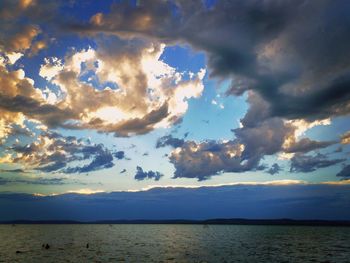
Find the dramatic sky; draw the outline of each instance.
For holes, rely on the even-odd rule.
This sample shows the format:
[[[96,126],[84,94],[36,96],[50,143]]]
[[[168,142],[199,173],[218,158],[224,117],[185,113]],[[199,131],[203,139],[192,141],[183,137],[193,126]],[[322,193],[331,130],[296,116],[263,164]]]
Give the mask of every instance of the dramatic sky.
[[[204,186],[245,185],[265,187],[308,186],[323,189],[350,186],[350,0],[293,1],[247,0],[220,1],[210,0],[95,1],[89,0],[54,1],[26,0],[1,0],[0,8],[0,192],[53,195],[76,192],[88,194],[117,191],[135,191],[168,186],[190,188]]]

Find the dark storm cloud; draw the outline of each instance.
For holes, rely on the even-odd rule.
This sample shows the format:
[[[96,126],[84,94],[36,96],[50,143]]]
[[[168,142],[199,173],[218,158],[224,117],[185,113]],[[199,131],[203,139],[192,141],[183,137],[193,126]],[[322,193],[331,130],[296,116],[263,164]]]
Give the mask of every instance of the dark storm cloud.
[[[291,160],[291,166],[290,171],[293,172],[300,172],[305,173],[312,172],[320,168],[323,168],[331,166],[342,162],[346,160],[344,159],[328,159],[326,155],[320,154],[314,155],[316,156],[311,156],[300,154],[296,154]]]
[[[266,172],[272,175],[277,174],[283,169],[276,163],[274,163]]]
[[[345,178],[350,178],[350,165],[345,165],[339,173],[338,172],[336,176],[342,177]]]
[[[72,26],[76,30],[89,33],[115,33],[121,36],[148,36],[170,43],[175,41],[190,43],[194,48],[206,51],[212,76],[233,78],[231,94],[239,95],[249,89],[255,90],[271,105],[269,115],[290,118],[318,119],[350,113],[348,102],[350,98],[349,86],[350,82],[349,71],[350,19],[348,13],[350,6],[349,1],[253,1],[219,1],[210,9],[206,8],[201,1],[158,1],[150,2],[142,1],[136,6],[129,5],[125,2],[114,5],[109,13],[105,14],[100,13],[91,18],[90,23]]]
[[[288,126],[279,118],[272,118],[264,121],[252,127],[244,127],[233,130],[239,142],[244,144],[245,148],[243,154],[244,158],[250,159],[254,158],[259,159],[264,155],[271,155],[276,153],[280,151],[285,140],[287,135],[292,132],[292,128]]]
[[[164,175],[157,171],[148,171],[148,172],[143,170],[140,166],[137,166],[136,175],[135,173],[134,179],[138,181],[141,181],[147,179],[152,179],[156,181],[160,180],[160,178]]]

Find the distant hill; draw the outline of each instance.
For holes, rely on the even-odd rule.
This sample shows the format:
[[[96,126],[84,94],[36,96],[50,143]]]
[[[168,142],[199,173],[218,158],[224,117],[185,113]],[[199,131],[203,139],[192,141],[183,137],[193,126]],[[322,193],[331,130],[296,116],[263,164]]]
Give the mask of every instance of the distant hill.
[[[306,224],[310,225],[329,224],[336,225],[345,223],[340,221],[350,221],[350,185],[329,185],[321,184],[309,185],[305,184],[291,185],[243,185],[202,187],[198,188],[173,187],[165,188],[160,187],[142,191],[132,192],[107,192],[84,195],[75,193],[43,196],[19,193],[0,193],[0,222],[19,220],[54,220],[58,222],[72,223],[77,222],[109,222],[105,220],[116,220],[115,223],[175,223],[240,224],[272,224],[276,225],[287,224],[301,225]],[[325,224],[315,220],[328,220]],[[296,222],[288,219],[303,220]],[[272,218],[277,220],[259,220]]]

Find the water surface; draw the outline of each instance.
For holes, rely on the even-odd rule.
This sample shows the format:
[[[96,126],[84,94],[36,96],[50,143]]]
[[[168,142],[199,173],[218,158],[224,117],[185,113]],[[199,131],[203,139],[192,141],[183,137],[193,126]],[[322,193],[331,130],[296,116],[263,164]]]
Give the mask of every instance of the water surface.
[[[151,224],[149,225],[14,225],[0,225],[0,262],[338,262],[350,262],[350,228],[342,227],[275,226],[229,225],[161,225]],[[50,249],[42,248],[42,244],[50,244]]]

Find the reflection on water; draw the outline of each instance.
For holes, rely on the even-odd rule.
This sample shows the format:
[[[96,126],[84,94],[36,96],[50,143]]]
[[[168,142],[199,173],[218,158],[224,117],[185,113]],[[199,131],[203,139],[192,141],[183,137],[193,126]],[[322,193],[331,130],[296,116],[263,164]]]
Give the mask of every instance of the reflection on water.
[[[249,226],[227,225],[212,225],[203,227],[202,225],[15,225],[0,225],[0,262],[338,262],[350,262],[350,228],[326,227],[283,226]],[[49,244],[50,248],[45,249],[45,244]]]

